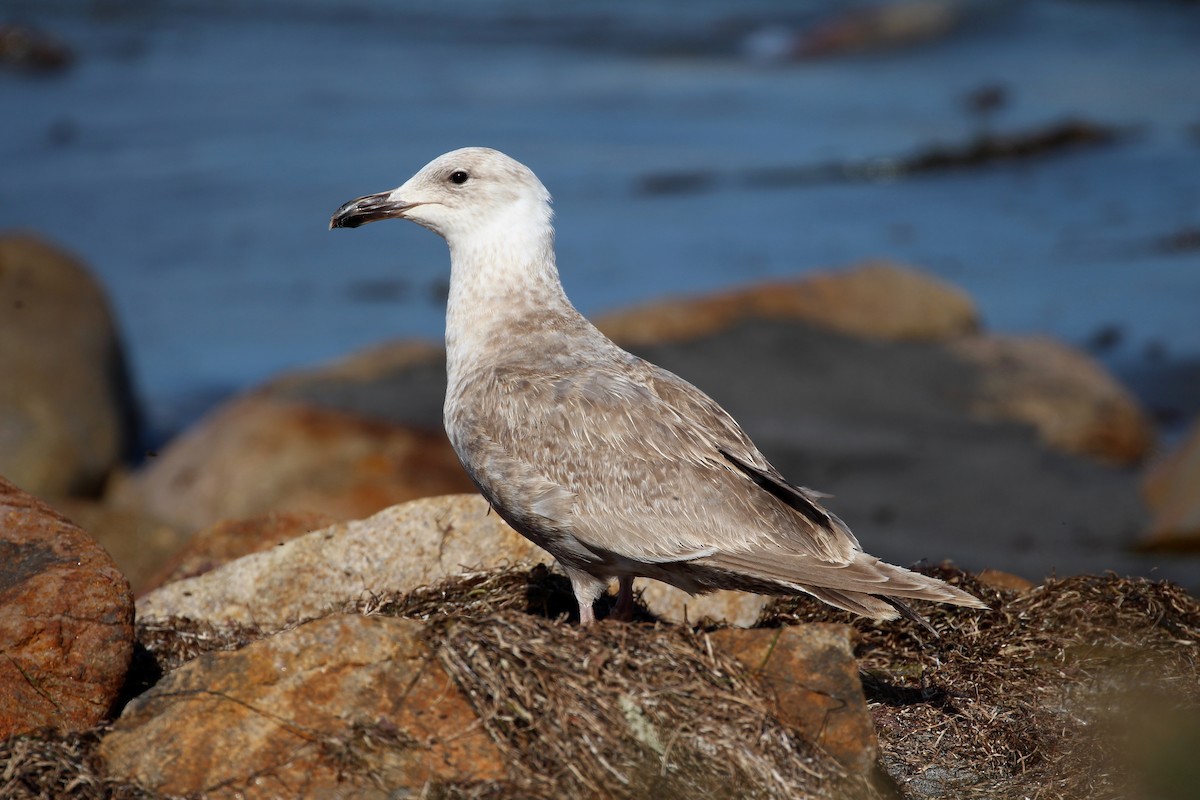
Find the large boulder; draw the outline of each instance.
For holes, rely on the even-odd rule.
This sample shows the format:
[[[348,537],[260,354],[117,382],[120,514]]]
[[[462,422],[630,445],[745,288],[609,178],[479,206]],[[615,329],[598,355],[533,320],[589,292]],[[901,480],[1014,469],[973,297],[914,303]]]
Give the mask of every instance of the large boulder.
[[[169,444],[160,454],[114,493],[114,503],[140,508],[191,532],[227,519],[245,518],[273,512],[318,512],[340,519],[357,519],[408,499],[473,489],[441,430],[397,423],[259,391],[236,399],[218,409]]]
[[[40,496],[96,493],[114,467],[130,452],[134,436],[135,412],[131,387],[115,322],[103,290],[82,265],[70,255],[30,235],[0,235],[0,377],[0,472],[18,485]]]
[[[157,793],[225,798],[328,797],[389,798],[404,789],[418,793],[431,782],[464,782],[501,779],[506,765],[471,708],[426,643],[422,623],[407,620],[353,615],[334,615],[249,644],[237,651],[205,654],[174,671],[130,704],[98,750],[111,777],[130,781]]]
[[[912,268],[876,260],[840,271],[809,274],[793,280],[769,282],[696,297],[663,300],[600,317],[597,326],[617,341],[628,347],[656,346],[716,334],[746,320],[790,320],[857,337],[893,341],[938,341],[978,370],[978,389],[965,395],[969,411],[984,420],[1016,421],[1033,426],[1049,447],[1125,465],[1142,460],[1153,444],[1153,426],[1130,392],[1095,361],[1074,347],[1042,337],[980,336],[978,313],[966,293]]]
[[[1016,421],[1031,425],[1045,444],[1061,451],[1118,464],[1135,464],[1143,459],[1154,444],[1154,427],[1132,394],[1093,358],[1064,343],[1040,336],[992,336],[957,339],[949,344],[950,351],[977,367],[979,379],[967,402],[968,410],[978,418]]]
[[[601,330],[624,346],[685,340],[718,332],[746,319],[779,319],[799,321],[848,334],[890,340],[941,340],[969,334],[979,329],[979,318],[971,298],[962,291],[910,267],[883,261],[871,261],[842,270],[809,274],[795,279],[768,282],[695,297],[663,300],[603,316],[596,321]]]
[[[472,568],[487,568],[505,564],[532,564],[549,557],[506,525],[479,495],[461,495],[418,500],[384,510],[368,519],[337,524],[239,559],[201,575],[168,583],[138,600],[139,620],[181,617],[215,624],[250,623],[272,630],[340,608],[368,593],[406,592]]]
[[[103,549],[77,526],[34,497],[0,477],[0,738],[45,727],[67,730],[84,730],[105,719],[117,698],[127,672],[133,649],[133,600],[129,585]]]

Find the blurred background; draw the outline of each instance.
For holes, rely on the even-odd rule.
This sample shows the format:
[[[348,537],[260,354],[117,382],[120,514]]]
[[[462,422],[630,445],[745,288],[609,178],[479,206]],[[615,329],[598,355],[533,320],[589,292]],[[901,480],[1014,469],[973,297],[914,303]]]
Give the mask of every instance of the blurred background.
[[[1170,439],[1200,405],[1200,6],[1195,3],[962,0],[895,0],[889,3],[793,2],[424,2],[269,0],[247,2],[0,1],[3,36],[0,227],[29,229],[71,249],[97,273],[115,305],[152,441],[162,441],[229,394],[277,374],[392,337],[441,338],[449,261],[442,241],[413,225],[377,225],[349,235],[326,230],[329,215],[347,198],[396,186],[432,157],[463,145],[495,146],[531,166],[556,197],[560,269],[569,294],[585,313],[883,256],[919,266],[970,291],[992,331],[1049,333],[1096,353],[1143,398]]]

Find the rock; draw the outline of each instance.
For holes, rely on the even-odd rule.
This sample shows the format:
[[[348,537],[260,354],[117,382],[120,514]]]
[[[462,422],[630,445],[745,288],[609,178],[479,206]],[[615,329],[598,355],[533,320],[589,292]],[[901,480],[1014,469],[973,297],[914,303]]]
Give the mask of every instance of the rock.
[[[304,534],[333,525],[338,521],[324,514],[312,512],[275,512],[243,520],[227,520],[208,527],[194,534],[187,542],[147,585],[147,591],[180,579],[195,577],[246,555],[267,550]]]
[[[1096,362],[1075,348],[1042,337],[968,336],[980,327],[972,301],[956,288],[934,280],[913,269],[883,262],[871,262],[843,271],[806,276],[790,282],[774,282],[702,297],[661,302],[602,317],[597,324],[611,337],[628,346],[680,341],[715,333],[746,319],[788,319],[855,336],[895,341],[928,340],[945,341],[952,352],[977,368],[983,383],[970,395],[971,410],[981,418],[1018,421],[1034,425],[1048,446],[1125,465],[1143,459],[1153,442],[1153,427],[1130,393]]]
[[[979,418],[1016,421],[1032,425],[1044,443],[1058,450],[1118,464],[1134,464],[1144,458],[1154,443],[1153,426],[1130,392],[1093,359],[1077,349],[1045,337],[989,336],[959,339],[947,344],[953,353],[979,368],[979,382],[968,398],[969,410]]]
[[[723,629],[710,634],[713,646],[733,655],[761,679],[774,699],[776,717],[820,747],[852,773],[863,775],[871,771],[878,756],[878,744],[852,650],[853,629],[845,625],[823,623],[770,629]]]
[[[0,376],[0,472],[22,488],[40,496],[96,493],[111,471],[132,448],[136,412],[122,350],[111,311],[101,288],[80,263],[67,254],[29,235],[0,236]]]
[[[104,503],[81,498],[54,499],[53,505],[56,510],[70,519],[97,541],[112,558],[118,568],[127,578],[135,595],[142,593],[162,570],[164,565],[189,539],[182,530],[132,509],[116,508]]]
[[[505,777],[505,762],[468,703],[425,643],[422,623],[394,618],[334,615],[247,645],[237,651],[205,654],[172,672],[128,707],[98,748],[110,777],[132,781],[156,793],[224,798],[331,797],[387,798],[429,791],[429,783],[497,780]]]
[[[507,526],[479,495],[458,495],[417,500],[385,510],[368,519],[335,525],[300,537],[266,551],[249,555],[199,576],[166,584],[137,601],[140,620],[181,617],[218,624],[225,622],[252,623],[269,630],[316,616],[331,608],[339,608],[367,593],[406,592],[468,569],[549,560],[549,556]]]
[[[707,619],[713,622],[723,622],[736,627],[747,628],[755,624],[763,609],[772,598],[767,596],[735,591],[718,591],[703,595],[690,595],[686,592],[658,581],[638,578],[635,585],[642,590],[642,601],[653,615],[668,622],[697,624]]]
[[[128,583],[103,549],[78,527],[44,503],[0,477],[0,738],[44,727],[66,730],[83,730],[106,718],[123,684],[133,650],[133,600]]]
[[[1004,571],[993,569],[984,569],[975,576],[981,583],[990,588],[1007,591],[1023,592],[1035,587],[1034,583],[1020,576]]]
[[[191,531],[228,519],[246,518],[273,512],[320,512],[339,519],[358,519],[405,500],[474,489],[440,429],[423,429],[260,392],[237,398],[223,406],[167,445],[160,455],[117,491],[114,503],[144,508],[146,512]]]
[[[685,340],[714,333],[748,318],[797,320],[850,335],[889,340],[944,340],[972,333],[980,327],[973,301],[961,290],[930,277],[913,268],[881,261],[873,261],[835,272],[815,273],[788,281],[770,282],[698,297],[667,300],[603,316],[596,322],[602,331],[625,346]]]
[[[1149,470],[1143,482],[1143,493],[1153,515],[1149,525],[1139,545],[1146,549],[1200,550],[1200,423],[1196,423],[1185,440]]]

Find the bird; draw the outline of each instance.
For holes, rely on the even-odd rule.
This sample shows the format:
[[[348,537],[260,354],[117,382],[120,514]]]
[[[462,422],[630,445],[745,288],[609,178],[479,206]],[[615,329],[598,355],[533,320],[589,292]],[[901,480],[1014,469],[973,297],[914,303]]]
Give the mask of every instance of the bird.
[[[922,619],[905,601],[919,599],[987,609],[979,599],[942,581],[885,562],[866,553],[845,523],[820,503],[827,496],[787,481],[723,408],[689,382],[620,348],[581,314],[566,296],[556,264],[551,195],[529,167],[494,149],[468,146],[437,157],[397,188],[348,200],[332,215],[329,228],[352,228],[383,219],[407,219],[443,237],[451,262],[446,317],[447,387],[443,411],[447,436],[465,471],[491,506],[512,528],[552,555],[571,582],[582,627],[595,623],[594,604],[617,578],[618,597],[610,618],[632,619],[634,577],[659,580],[693,594],[728,589],[772,595],[810,595],[835,607],[882,622],[903,615]]]

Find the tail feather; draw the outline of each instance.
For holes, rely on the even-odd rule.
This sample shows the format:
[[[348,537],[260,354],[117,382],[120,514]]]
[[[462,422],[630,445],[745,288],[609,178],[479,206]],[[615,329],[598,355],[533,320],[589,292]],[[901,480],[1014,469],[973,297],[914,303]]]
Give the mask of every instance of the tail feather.
[[[772,582],[813,596],[833,606],[879,620],[895,619],[898,613],[920,617],[900,600],[914,599],[948,603],[973,608],[989,608],[985,603],[968,593],[939,580],[885,562],[859,551],[847,563],[822,562],[810,556],[776,553],[744,552],[740,553],[719,553],[703,561],[752,580]]]
[[[848,592],[818,587],[805,587],[804,592],[834,607],[869,618],[882,621],[896,619],[899,615],[896,609],[884,600],[873,595],[862,593]]]

